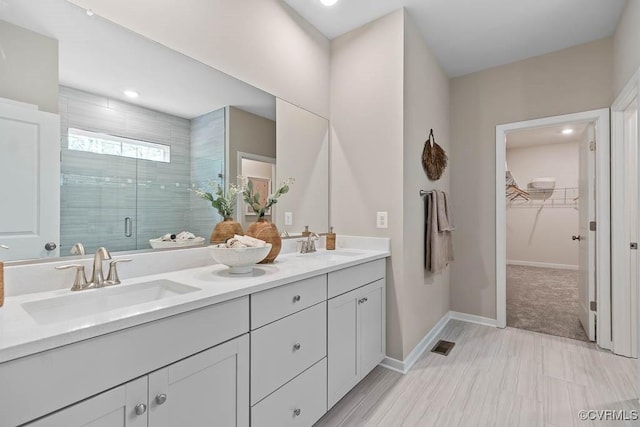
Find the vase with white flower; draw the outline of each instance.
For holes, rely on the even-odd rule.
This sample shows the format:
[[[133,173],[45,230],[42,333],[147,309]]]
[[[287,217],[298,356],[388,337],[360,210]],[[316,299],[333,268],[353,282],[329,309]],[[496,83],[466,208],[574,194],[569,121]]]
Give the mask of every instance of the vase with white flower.
[[[216,209],[219,214],[224,220],[217,223],[212,232],[210,238],[210,243],[214,244],[223,243],[230,238],[237,234],[242,236],[244,233],[241,224],[233,219],[233,215],[237,200],[238,195],[240,191],[236,185],[231,184],[225,195],[224,189],[218,183],[209,183],[209,186],[215,188],[215,194],[201,189],[196,190],[196,194],[200,197],[211,202],[212,207]]]
[[[254,188],[253,181],[242,178],[243,182],[242,190],[242,194],[244,201],[255,213],[259,217],[256,221],[250,224],[245,234],[272,244],[272,249],[261,263],[273,263],[280,251],[282,244],[280,234],[275,224],[265,218],[265,214],[271,207],[277,203],[279,198],[288,192],[295,179],[291,178],[282,183],[275,193],[269,195],[264,203],[260,203],[261,195]]]

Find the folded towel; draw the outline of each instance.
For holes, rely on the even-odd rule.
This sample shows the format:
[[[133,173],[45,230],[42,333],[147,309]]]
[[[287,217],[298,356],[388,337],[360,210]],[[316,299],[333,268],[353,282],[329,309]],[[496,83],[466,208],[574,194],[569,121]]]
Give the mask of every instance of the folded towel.
[[[443,270],[448,264],[454,260],[451,231],[454,229],[451,217],[451,211],[448,207],[447,197],[443,192],[433,191],[425,197],[425,265],[426,269],[433,273]]]
[[[178,241],[195,239],[196,237],[194,234],[186,231],[182,231],[176,235],[171,233],[168,233],[161,237],[160,238],[161,241],[174,241],[172,242]]]
[[[245,245],[249,247],[264,247],[266,244],[266,242],[262,240],[254,238],[250,236],[243,235],[243,236],[239,235],[235,235],[234,238],[235,239]]]

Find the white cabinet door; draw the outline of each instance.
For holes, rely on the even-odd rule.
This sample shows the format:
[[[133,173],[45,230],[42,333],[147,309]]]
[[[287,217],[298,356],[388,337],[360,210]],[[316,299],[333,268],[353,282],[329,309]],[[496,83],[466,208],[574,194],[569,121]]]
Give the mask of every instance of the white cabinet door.
[[[147,376],[138,379],[88,399],[31,423],[26,426],[32,427],[147,427]],[[137,407],[140,414],[135,413],[137,405],[145,405]]]
[[[378,364],[383,360],[385,353],[385,305],[384,278],[342,295],[328,301],[328,347],[327,351],[328,373],[328,409],[332,407]]]
[[[328,367],[328,410],[359,382],[358,358],[358,316],[357,311],[359,290],[356,289],[328,301],[327,359]]]
[[[0,212],[0,244],[8,245],[11,249],[3,253],[3,260],[12,260],[58,256],[60,203],[60,128],[58,115],[26,108],[0,104],[0,153],[11,153],[11,155],[0,155],[0,180],[3,184],[0,190],[0,198],[2,205]],[[47,250],[44,245],[48,242],[55,243],[56,249]]]
[[[384,359],[385,353],[385,322],[384,315],[385,311],[384,284],[384,280],[380,280],[363,287],[358,290],[358,338],[359,362],[359,378],[363,378]]]
[[[247,334],[233,340],[192,356],[149,375],[149,427],[206,426],[214,425],[225,426],[249,426],[249,338]]]

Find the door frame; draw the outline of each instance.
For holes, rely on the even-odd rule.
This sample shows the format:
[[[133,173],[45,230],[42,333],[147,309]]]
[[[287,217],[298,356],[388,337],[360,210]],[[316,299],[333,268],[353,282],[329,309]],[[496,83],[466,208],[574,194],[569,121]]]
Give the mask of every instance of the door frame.
[[[506,328],[506,202],[505,189],[506,135],[510,132],[546,126],[561,125],[576,122],[596,122],[596,193],[598,197],[596,208],[597,227],[596,232],[596,296],[598,311],[598,325],[597,344],[603,348],[610,348],[611,342],[610,233],[610,117],[609,108],[601,109],[524,121],[505,124],[496,126],[496,178],[495,182],[496,198],[496,220],[495,227],[496,249],[496,305],[497,327]]]
[[[611,208],[612,220],[611,239],[612,261],[612,283],[611,287],[612,305],[616,307],[624,307],[631,290],[628,276],[629,262],[621,256],[629,253],[629,238],[626,234],[624,223],[624,211],[625,187],[621,185],[625,178],[624,173],[626,169],[624,147],[624,112],[627,107],[635,98],[640,104],[640,70],[637,70],[616,98],[611,107],[611,146],[612,180],[611,185],[612,193]],[[631,321],[633,317],[631,310],[618,309],[612,312],[612,325],[616,324],[616,333],[612,338],[612,352],[629,357],[636,357],[637,349],[634,349],[634,344],[640,343],[640,317],[637,312],[640,305],[640,292],[636,289],[636,313],[637,319],[635,327],[638,336],[633,337]],[[629,339],[617,344],[614,336],[627,335]]]
[[[270,163],[272,166],[272,185],[275,185],[276,169],[276,158],[256,154],[238,151],[237,154],[237,166],[236,170],[241,177],[242,173],[242,159],[251,160],[266,163]],[[243,230],[246,226],[245,215],[244,211],[245,209],[244,201],[242,195],[240,194],[237,199],[237,220],[242,224]],[[271,218],[275,218],[276,210],[275,204],[271,209]]]

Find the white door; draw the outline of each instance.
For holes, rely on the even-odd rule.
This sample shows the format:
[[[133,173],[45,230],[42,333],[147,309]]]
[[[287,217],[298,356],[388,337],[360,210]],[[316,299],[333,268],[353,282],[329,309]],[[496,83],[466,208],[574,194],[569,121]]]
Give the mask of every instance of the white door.
[[[201,426],[233,426],[249,427],[249,341],[248,334],[195,355],[153,373],[149,375],[149,426],[158,427]]]
[[[147,377],[145,376],[66,408],[32,423],[26,424],[29,427],[147,427]]]
[[[11,153],[11,155],[0,155],[0,180],[3,184],[0,188],[0,244],[9,246],[9,250],[3,252],[2,259],[7,260],[29,259],[51,256],[58,257],[60,208],[59,202],[60,180],[60,131],[59,116],[34,109],[9,105],[0,105],[0,153]]]
[[[615,324],[614,340],[624,333],[623,346],[619,346],[614,342],[615,352],[630,357],[637,357],[637,315],[638,257],[638,251],[631,248],[637,247],[639,239],[639,230],[638,193],[639,189],[638,172],[638,110],[637,99],[635,99],[624,112],[624,150],[625,154],[624,181],[624,201],[628,207],[624,212],[625,218],[624,223],[626,238],[624,242],[623,255],[628,261],[628,282],[625,287],[627,297],[624,306],[620,308],[626,316],[625,320],[626,326]],[[624,349],[624,353],[619,353],[620,348]],[[619,307],[613,307],[617,311]]]
[[[595,342],[596,336],[595,324],[596,318],[596,312],[591,310],[591,302],[596,301],[595,282],[595,232],[590,230],[590,222],[595,221],[595,126],[591,123],[587,126],[586,138],[580,143],[579,158],[579,235],[573,238],[579,242],[579,318],[590,340]]]

